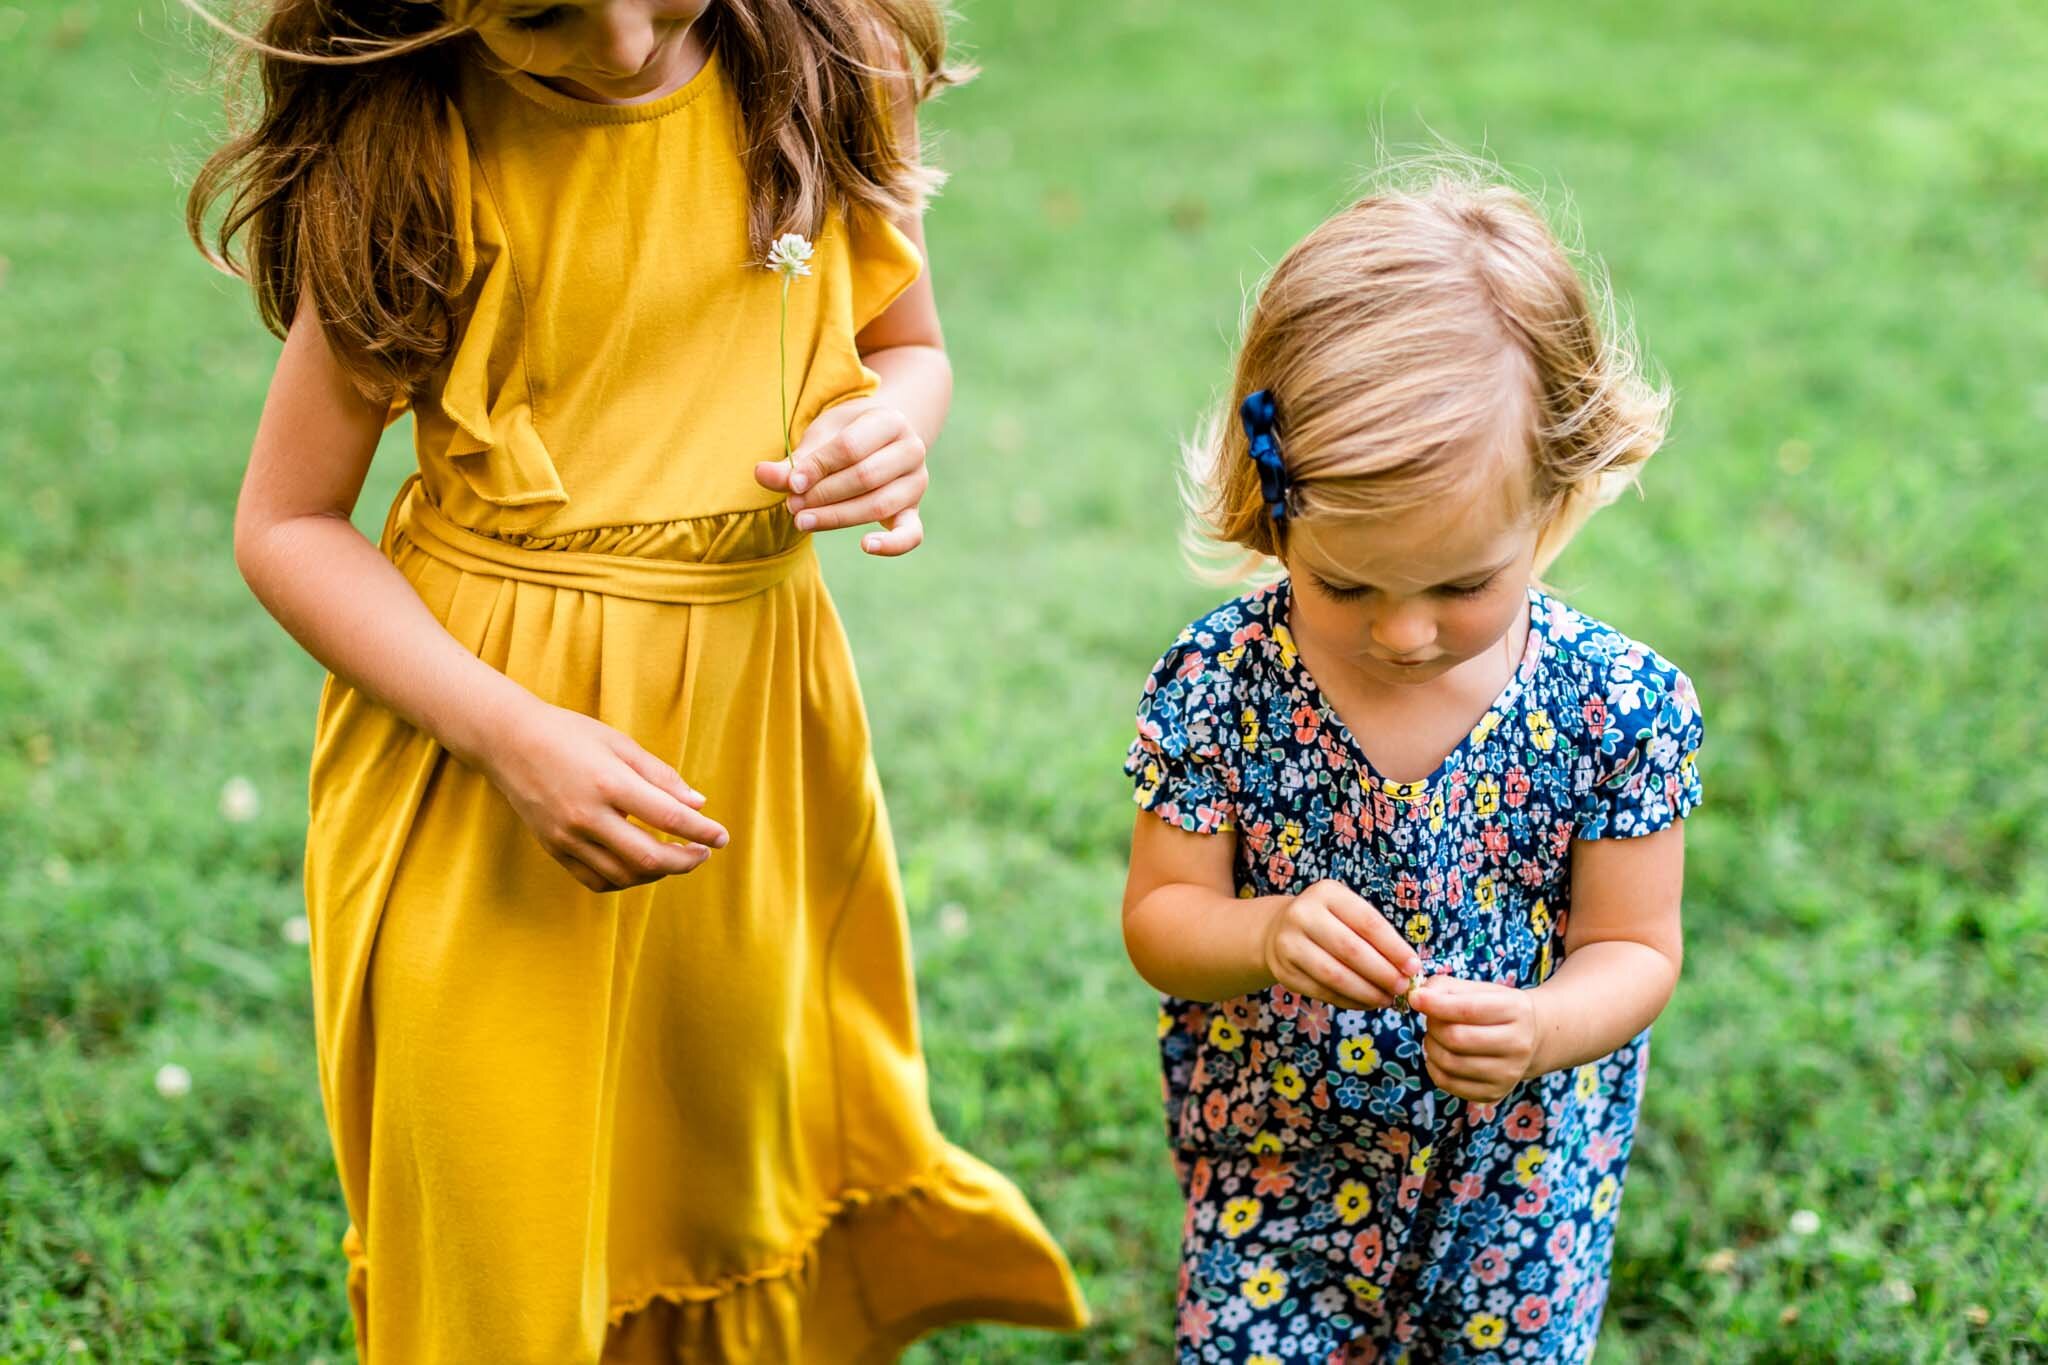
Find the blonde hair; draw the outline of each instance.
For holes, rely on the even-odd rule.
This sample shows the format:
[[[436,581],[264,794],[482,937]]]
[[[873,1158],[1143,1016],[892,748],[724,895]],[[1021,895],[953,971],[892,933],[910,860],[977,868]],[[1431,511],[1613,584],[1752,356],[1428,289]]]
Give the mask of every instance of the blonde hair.
[[[1286,529],[1269,515],[1237,410],[1250,392],[1269,390],[1277,407],[1275,433],[1290,485],[1288,519],[1329,515],[1379,516],[1449,499],[1508,494],[1539,522],[1536,570],[1546,568],[1595,510],[1613,500],[1663,442],[1672,399],[1667,386],[1647,380],[1627,328],[1618,322],[1596,265],[1584,277],[1532,201],[1489,164],[1455,155],[1395,164],[1376,176],[1380,187],[1327,220],[1292,249],[1266,279],[1248,313],[1231,391],[1185,452],[1190,555],[1209,577],[1237,577],[1282,555]]]

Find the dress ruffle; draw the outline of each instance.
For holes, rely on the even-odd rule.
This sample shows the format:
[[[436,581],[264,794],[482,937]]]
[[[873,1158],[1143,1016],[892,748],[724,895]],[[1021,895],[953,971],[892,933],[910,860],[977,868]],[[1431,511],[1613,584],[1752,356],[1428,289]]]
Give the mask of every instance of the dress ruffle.
[[[553,509],[570,501],[537,425],[521,334],[524,321],[517,274],[488,179],[478,166],[460,113],[452,101],[447,105],[454,218],[461,287],[470,294],[460,337],[438,396],[438,407],[455,428],[443,452],[479,498],[501,507]]]

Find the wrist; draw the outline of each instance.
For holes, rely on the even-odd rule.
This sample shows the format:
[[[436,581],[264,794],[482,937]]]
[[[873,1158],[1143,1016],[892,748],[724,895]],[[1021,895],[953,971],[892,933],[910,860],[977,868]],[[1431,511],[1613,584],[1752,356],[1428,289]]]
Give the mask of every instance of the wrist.
[[[1544,989],[1540,986],[1523,991],[1529,1013],[1528,1021],[1530,1048],[1522,1079],[1528,1081],[1558,1069],[1550,1064],[1550,1031],[1548,1019],[1549,1007],[1553,1002],[1545,998]]]
[[[521,727],[532,710],[541,703],[531,692],[493,669],[496,679],[461,701],[440,736],[444,748],[458,760],[488,775],[493,771],[497,759]]]

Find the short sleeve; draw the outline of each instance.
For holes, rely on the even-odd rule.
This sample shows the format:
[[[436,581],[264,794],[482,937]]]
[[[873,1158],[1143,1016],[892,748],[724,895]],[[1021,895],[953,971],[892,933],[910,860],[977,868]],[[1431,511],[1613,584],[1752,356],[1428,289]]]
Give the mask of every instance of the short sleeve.
[[[872,210],[858,210],[848,214],[848,237],[851,284],[852,329],[857,334],[877,318],[914,285],[924,270],[924,261],[914,242],[898,225]]]
[[[1127,752],[1124,771],[1133,781],[1136,804],[1185,831],[1201,834],[1224,833],[1235,827],[1233,794],[1221,741],[1228,681],[1186,636],[1159,663],[1146,684],[1137,712],[1136,735]]]
[[[1577,836],[1586,839],[1641,837],[1664,830],[1688,816],[1704,797],[1696,760],[1703,738],[1703,721],[1697,696],[1689,677],[1649,651],[1635,645],[1610,661],[1604,677],[1585,707],[1594,745],[1593,777],[1579,812]]]

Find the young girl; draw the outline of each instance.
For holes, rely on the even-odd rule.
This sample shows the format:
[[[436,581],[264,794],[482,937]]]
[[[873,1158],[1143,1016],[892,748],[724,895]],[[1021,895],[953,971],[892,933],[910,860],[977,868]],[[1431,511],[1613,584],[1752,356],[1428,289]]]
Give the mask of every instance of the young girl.
[[[932,1326],[972,1316],[1070,1328],[1084,1315],[1070,1271],[1017,1190],[938,1135],[927,1106],[899,885],[852,662],[808,533],[878,521],[862,548],[887,557],[917,546],[926,449],[946,413],[951,382],[921,245],[915,103],[947,81],[939,9],[925,0],[273,1],[259,38],[264,99],[253,127],[210,163],[193,192],[193,225],[224,196],[219,255],[239,232],[263,317],[286,336],[237,513],[237,563],[264,604],[331,672],[317,719],[306,874],[322,1092],[352,1227],[345,1240],[359,1351],[373,1365],[880,1361]],[[418,463],[374,548],[348,521],[387,414],[413,409]],[[808,276],[785,283],[762,264],[783,231],[816,238]],[[802,437],[786,467],[785,423]]]
[[[1178,1341],[1182,1362],[1581,1361],[1593,1350],[1651,1024],[1679,974],[1682,819],[1698,800],[1699,709],[1687,679],[1654,653],[1533,586],[1536,573],[1660,444],[1667,405],[1602,330],[1572,264],[1523,197],[1460,174],[1440,174],[1418,189],[1368,196],[1314,231],[1274,271],[1251,314],[1231,398],[1239,419],[1214,431],[1195,482],[1201,531],[1285,569],[1281,581],[1222,606],[1184,630],[1147,683],[1127,764],[1140,807],[1124,911],[1131,959],[1167,998],[1160,1021],[1169,1130],[1186,1200]]]

